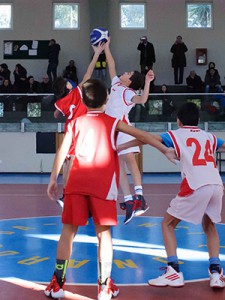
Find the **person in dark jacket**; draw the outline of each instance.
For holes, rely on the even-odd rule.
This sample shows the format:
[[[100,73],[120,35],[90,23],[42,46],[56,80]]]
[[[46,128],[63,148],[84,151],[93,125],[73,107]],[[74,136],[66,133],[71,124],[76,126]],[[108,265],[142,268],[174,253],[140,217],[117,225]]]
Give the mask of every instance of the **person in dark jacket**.
[[[155,52],[153,44],[149,42],[148,41],[146,36],[143,36],[140,40],[140,41],[137,48],[140,52],[140,59],[141,73],[145,75],[151,68],[152,70],[153,65],[156,61]]]
[[[59,61],[59,53],[61,49],[59,44],[56,43],[55,39],[51,39],[49,43],[48,52],[49,61],[47,71],[47,75],[48,75],[51,82],[55,81],[55,80],[57,77],[57,69]]]
[[[71,80],[75,83],[78,84],[77,69],[75,63],[75,61],[74,60],[70,60],[68,65],[66,67],[63,73],[63,77],[67,79],[67,80]]]
[[[174,43],[169,51],[173,53],[172,60],[172,68],[174,68],[174,80],[175,84],[182,84],[183,82],[184,67],[186,67],[186,58],[185,53],[189,50],[183,41],[181,36],[177,36],[175,43]]]
[[[206,72],[205,79],[205,93],[209,93],[209,91],[213,91],[218,93],[222,93],[223,91],[221,84],[219,72],[214,68],[213,67],[209,69],[209,72]]]
[[[187,86],[190,93],[202,93],[203,91],[203,83],[201,77],[199,75],[198,76],[194,70],[191,70],[189,75],[186,79]]]

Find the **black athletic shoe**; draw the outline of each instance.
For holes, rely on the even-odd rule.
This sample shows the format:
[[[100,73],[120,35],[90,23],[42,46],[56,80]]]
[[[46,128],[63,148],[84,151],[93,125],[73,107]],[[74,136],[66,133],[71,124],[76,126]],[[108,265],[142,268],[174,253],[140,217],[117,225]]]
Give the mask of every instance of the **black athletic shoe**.
[[[133,197],[133,201],[137,202],[136,203],[135,214],[134,212],[135,216],[139,216],[145,213],[149,208],[149,207],[146,202],[143,196],[142,195],[138,195],[136,193]]]
[[[120,203],[120,207],[121,209],[126,211],[126,215],[125,217],[124,224],[125,224],[129,223],[134,216],[135,214],[135,208],[136,206],[135,201],[131,200],[127,201],[122,203]]]

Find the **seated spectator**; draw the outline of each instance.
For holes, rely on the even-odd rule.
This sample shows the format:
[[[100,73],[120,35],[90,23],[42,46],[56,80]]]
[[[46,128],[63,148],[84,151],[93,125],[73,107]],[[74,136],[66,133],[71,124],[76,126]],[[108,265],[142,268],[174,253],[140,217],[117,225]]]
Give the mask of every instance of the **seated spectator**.
[[[27,79],[27,93],[38,93],[40,89],[40,84],[39,82],[35,80],[33,76],[29,76]]]
[[[7,94],[12,93],[14,92],[13,87],[9,79],[4,79],[3,83],[0,87],[0,93]]]
[[[215,70],[216,75],[218,73],[219,73],[217,69],[215,68],[216,66],[214,62],[209,62],[208,67],[207,71],[206,69],[206,74],[209,74],[211,68],[214,68]]]
[[[162,105],[163,116],[168,117],[170,117],[175,110],[175,108],[172,101],[168,95],[166,95],[168,92],[167,86],[168,85],[164,84],[161,87],[161,91],[159,92],[163,94],[162,99],[163,102]]]
[[[188,87],[188,91],[192,93],[199,93],[203,92],[203,83],[201,77],[199,75],[198,76],[194,70],[191,70],[189,75],[186,79],[187,87]]]
[[[70,60],[68,66],[67,65],[63,73],[63,77],[67,79],[71,79],[75,84],[78,84],[77,69],[75,65],[75,61],[74,60]]]
[[[52,84],[49,79],[48,75],[45,75],[43,78],[42,82],[40,84],[40,93],[51,93],[53,92],[52,85]]]
[[[223,92],[220,80],[220,76],[218,72],[215,68],[211,68],[210,67],[209,72],[206,72],[205,79],[205,93],[214,92],[219,93]]]
[[[14,85],[13,83],[14,88],[14,92],[17,93],[26,93],[27,91],[27,70],[20,64],[16,64],[14,72],[13,71],[14,77]]]
[[[10,76],[11,72],[8,68],[8,65],[4,63],[0,65],[0,77],[4,79],[2,80],[6,79],[10,80]]]

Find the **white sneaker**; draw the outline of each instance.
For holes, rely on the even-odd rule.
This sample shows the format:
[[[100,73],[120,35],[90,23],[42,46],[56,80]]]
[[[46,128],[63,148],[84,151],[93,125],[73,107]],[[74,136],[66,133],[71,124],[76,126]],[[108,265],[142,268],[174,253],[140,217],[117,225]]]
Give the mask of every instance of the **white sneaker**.
[[[209,269],[208,272],[209,270],[210,282],[210,287],[215,288],[224,288],[225,286],[225,278],[223,276],[223,270],[222,267],[220,273],[211,273]]]
[[[63,209],[64,205],[64,196],[63,196],[57,200],[56,201],[59,206]]]
[[[148,281],[148,284],[154,286],[158,286],[162,287],[165,286],[180,287],[184,286],[184,280],[182,272],[176,272],[171,266],[167,266],[166,269],[167,269],[165,273],[157,278],[156,279],[152,279]]]

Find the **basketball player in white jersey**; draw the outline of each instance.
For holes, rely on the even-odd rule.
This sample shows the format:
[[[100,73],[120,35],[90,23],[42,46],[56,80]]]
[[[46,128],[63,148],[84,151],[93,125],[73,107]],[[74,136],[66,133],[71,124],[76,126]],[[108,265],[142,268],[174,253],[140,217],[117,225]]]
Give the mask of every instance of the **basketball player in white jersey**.
[[[172,200],[162,222],[162,230],[167,257],[167,261],[168,265],[165,273],[157,278],[148,281],[149,285],[158,286],[170,286],[179,287],[184,285],[184,280],[183,275],[179,268],[177,252],[177,243],[175,233],[175,229],[181,220],[195,224],[202,223],[203,229],[206,235],[209,257],[209,265],[210,287],[215,288],[225,288],[225,281],[223,275],[223,270],[220,265],[219,252],[219,238],[215,224],[221,221],[221,215],[223,192],[223,184],[214,159],[215,152],[218,148],[225,149],[225,142],[214,135],[198,128],[199,116],[199,111],[197,106],[193,102],[188,102],[179,109],[177,116],[177,121],[179,129],[170,131],[159,136],[159,140],[168,147],[174,147],[176,153],[180,162],[182,181],[179,192],[176,197]],[[140,145],[139,141],[136,143],[127,143],[126,147],[133,145]],[[119,148],[124,149],[125,145]]]
[[[116,74],[115,62],[112,56],[109,46],[110,42],[110,37],[105,46],[105,53],[111,81],[111,89],[105,112],[109,115],[120,119],[124,122],[130,125],[128,115],[131,109],[137,104],[143,104],[147,102],[150,88],[151,81],[154,80],[154,74],[152,70],[147,73],[145,78],[139,71],[126,72],[119,77]],[[119,153],[120,169],[120,184],[124,197],[124,203],[120,203],[120,207],[126,211],[126,216],[124,222],[126,224],[135,216],[143,214],[149,208],[143,196],[141,175],[135,157],[135,153],[141,152],[140,151],[139,147],[133,147]],[[133,137],[123,133],[119,133],[117,143],[119,145],[133,139]],[[126,166],[131,173],[134,185],[134,194],[132,197],[128,176],[126,170]],[[144,84],[144,89],[142,95],[137,95],[136,91],[143,87]]]

